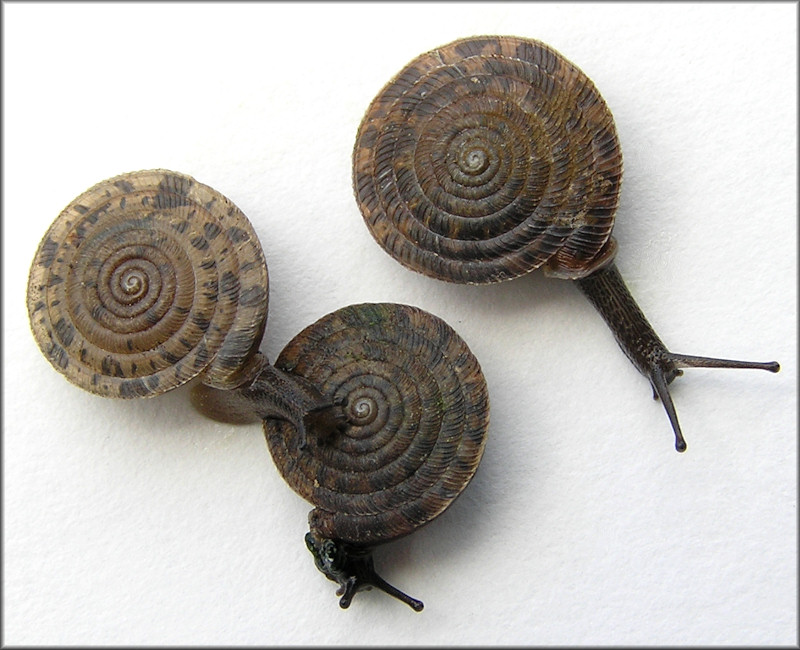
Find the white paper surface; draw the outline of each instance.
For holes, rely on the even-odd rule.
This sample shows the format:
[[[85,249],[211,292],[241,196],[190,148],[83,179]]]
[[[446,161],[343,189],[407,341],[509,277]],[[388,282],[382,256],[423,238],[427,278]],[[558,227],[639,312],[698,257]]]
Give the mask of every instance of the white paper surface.
[[[539,644],[797,644],[797,147],[797,8],[794,3],[232,4],[4,4],[3,424],[4,640],[7,644],[239,644]],[[66,204],[94,183],[122,172],[157,167],[186,172],[232,199],[252,221],[265,250],[271,280],[269,325],[262,348],[272,360],[296,332],[331,310],[367,300],[415,304],[445,319],[465,339],[482,364],[492,399],[490,437],[477,478],[443,516],[412,536],[377,549],[375,562],[388,580],[426,603],[421,615],[376,591],[357,595],[349,611],[339,610],[334,585],[317,572],[303,542],[309,505],[291,491],[274,469],[259,426],[237,428],[207,421],[191,409],[185,388],[145,401],[101,399],[72,386],[49,366],[30,335],[25,306],[27,272],[43,232]],[[582,68],[595,82],[614,114],[626,164],[616,231],[619,269],[664,343],[679,352],[782,362],[782,372],[690,370],[672,386],[689,451],[677,454],[662,406],[617,347],[599,316],[571,284],[534,275],[495,286],[468,287],[439,282],[405,270],[372,242],[351,191],[351,150],[363,111],[385,82],[416,55],[463,36],[502,32],[544,40]]]

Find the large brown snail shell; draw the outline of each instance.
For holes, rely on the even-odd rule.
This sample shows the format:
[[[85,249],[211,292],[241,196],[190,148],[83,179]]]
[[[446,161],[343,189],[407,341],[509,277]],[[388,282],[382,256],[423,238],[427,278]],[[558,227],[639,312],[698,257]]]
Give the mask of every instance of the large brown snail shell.
[[[545,43],[525,38],[488,36],[461,39],[415,58],[387,83],[371,103],[358,130],[353,156],[353,180],[356,197],[371,234],[384,249],[406,266],[438,279],[464,283],[488,283],[515,277],[542,266],[553,275],[571,278],[584,277],[614,255],[610,237],[620,192],[622,158],[612,115],[589,77]]]
[[[332,540],[352,548],[366,548],[405,536],[440,515],[471,481],[484,451],[489,417],[489,405],[486,384],[478,362],[456,332],[441,319],[416,307],[386,303],[367,303],[339,309],[306,328],[287,345],[274,364],[278,368],[311,381],[325,398],[343,407],[347,427],[325,438],[309,437],[307,447],[300,453],[297,432],[286,422],[269,419],[263,425],[270,452],[282,476],[294,490],[316,507],[308,516],[313,539]],[[344,597],[342,607],[349,603],[353,590]]]
[[[619,199],[623,160],[611,112],[590,79],[565,57],[538,40],[507,36],[480,36],[458,40],[415,58],[388,82],[371,103],[358,130],[353,156],[353,185],[358,205],[374,239],[392,256],[407,267],[437,279],[469,284],[488,283],[513,278],[540,268],[549,276],[572,280],[600,312],[629,360],[650,381],[654,395],[662,400],[675,435],[676,450],[687,449],[668,386],[686,367],[749,368],[778,372],[778,362],[749,362],[672,353],[661,341],[636,304],[615,265],[616,243],[611,234]]]
[[[471,480],[484,450],[489,413],[487,389],[479,364],[462,339],[443,320],[418,308],[387,303],[348,306],[324,317],[303,330],[284,348],[274,365],[312,381],[324,396],[343,406],[348,425],[341,435],[322,440],[309,438],[307,453],[298,454],[295,432],[282,421],[266,420],[264,428],[271,454],[286,482],[317,507],[311,526],[326,536],[361,544],[383,543],[405,535],[438,516]]]
[[[265,328],[268,302],[268,273],[259,240],[246,216],[224,195],[184,174],[165,170],[150,170],[124,174],[99,183],[72,201],[60,214],[42,240],[30,271],[27,300],[31,326],[37,343],[52,365],[74,384],[99,395],[127,398],[160,394],[201,374],[208,385],[231,389],[254,377],[262,365],[257,351]]]

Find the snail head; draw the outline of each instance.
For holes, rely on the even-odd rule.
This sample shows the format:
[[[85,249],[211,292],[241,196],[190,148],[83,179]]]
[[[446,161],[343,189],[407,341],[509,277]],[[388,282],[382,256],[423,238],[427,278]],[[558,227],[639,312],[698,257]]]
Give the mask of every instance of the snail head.
[[[388,583],[375,572],[371,549],[352,545],[336,540],[319,537],[310,532],[305,535],[306,546],[314,557],[315,565],[326,577],[340,585],[336,594],[341,597],[339,603],[341,608],[345,609],[349,607],[353,597],[357,592],[375,587],[405,603],[418,612],[423,610],[423,603],[407,595]]]

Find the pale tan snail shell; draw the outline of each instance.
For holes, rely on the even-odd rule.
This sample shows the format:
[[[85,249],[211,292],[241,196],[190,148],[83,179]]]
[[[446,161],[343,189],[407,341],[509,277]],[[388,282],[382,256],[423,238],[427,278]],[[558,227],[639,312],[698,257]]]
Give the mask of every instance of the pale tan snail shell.
[[[60,214],[42,240],[29,274],[28,307],[32,330],[43,353],[66,378],[82,388],[101,395],[127,398],[157,394],[182,384],[203,372],[205,382],[222,387],[234,387],[253,377],[258,369],[256,354],[265,326],[268,302],[268,277],[262,249],[251,224],[236,206],[218,192],[185,175],[160,169],[124,174],[99,183],[72,201]]]
[[[273,368],[258,350],[266,325],[268,302],[268,273],[260,242],[247,217],[225,196],[187,175],[167,170],[148,170],[119,175],[95,185],[71,202],[59,215],[41,241],[30,271],[27,302],[32,330],[42,352],[52,365],[74,384],[99,395],[124,398],[155,396],[199,377],[202,385],[230,393],[227,399],[236,401],[237,389],[259,390],[264,396],[257,410],[261,417],[282,417],[290,420],[303,432],[308,414],[332,409],[313,389]],[[241,416],[233,409],[226,412],[202,398],[202,388],[196,388],[193,402],[201,412],[216,419],[235,421]],[[323,433],[337,424],[333,414],[330,421],[314,420]]]

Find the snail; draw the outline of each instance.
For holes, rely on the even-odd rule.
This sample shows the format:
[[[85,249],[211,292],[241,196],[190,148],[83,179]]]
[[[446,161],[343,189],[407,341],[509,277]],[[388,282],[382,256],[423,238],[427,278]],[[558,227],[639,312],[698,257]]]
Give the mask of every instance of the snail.
[[[424,604],[393,587],[375,572],[373,547],[407,535],[441,514],[471,481],[483,454],[489,418],[487,386],[478,362],[459,335],[441,319],[419,308],[391,303],[366,303],[344,307],[319,319],[291,340],[276,359],[276,368],[312,382],[326,400],[343,407],[346,426],[329,437],[309,437],[305,453],[300,453],[303,442],[294,428],[284,420],[264,419],[263,426],[270,453],[283,478],[297,493],[315,506],[309,515],[310,530],[304,538],[319,570],[339,585],[340,607],[348,608],[356,592],[376,587],[421,612]],[[203,393],[221,402],[231,393],[204,386]]]
[[[479,363],[459,335],[441,319],[419,308],[389,303],[367,303],[338,309],[306,328],[285,347],[275,362],[279,369],[312,380],[326,399],[344,405],[347,428],[326,439],[310,439],[307,454],[297,454],[299,442],[295,431],[280,420],[264,420],[264,429],[273,460],[289,486],[316,506],[309,516],[310,531],[305,538],[316,564],[329,579],[339,583],[340,607],[347,608],[356,592],[375,586],[420,612],[424,605],[389,584],[375,572],[372,556],[373,547],[405,536],[440,515],[471,481],[483,454],[489,419],[487,387]]]
[[[166,170],[148,170],[123,174],[98,183],[72,201],[57,217],[39,244],[29,275],[27,302],[32,332],[46,359],[73,384],[101,396],[127,398],[156,396],[198,377],[201,383],[193,388],[192,401],[202,413],[217,420],[241,422],[245,410],[222,412],[213,400],[203,401],[200,386],[214,387],[251,404],[247,417],[277,417],[291,422],[304,437],[309,426],[322,436],[341,426],[340,408],[324,400],[311,384],[275,369],[258,350],[266,325],[268,302],[268,272],[259,239],[245,215],[224,195],[184,174]]]
[[[661,341],[633,299],[614,262],[617,246],[612,233],[622,177],[622,155],[612,114],[591,80],[558,52],[538,40],[508,36],[483,36],[461,39],[416,57],[386,84],[370,104],[358,128],[353,154],[353,189],[358,206],[373,238],[402,265],[434,278],[457,283],[486,284],[511,279],[541,268],[547,276],[572,280],[606,320],[623,352],[652,386],[654,398],[662,401],[675,436],[675,448],[681,452],[687,449],[668,385],[688,367],[749,368],[779,372],[778,362],[746,362],[673,353]]]
[[[33,335],[47,360],[72,383],[97,395],[122,398],[153,397],[197,379],[190,392],[191,402],[200,413],[225,423],[262,423],[271,454],[285,481],[314,504],[306,544],[323,574],[340,583],[341,607],[347,608],[356,592],[376,587],[420,611],[424,605],[385,582],[374,569],[373,547],[408,534],[440,515],[471,481],[483,453],[488,425],[488,395],[481,369],[463,340],[442,320],[418,308],[390,303],[354,305],[329,314],[304,330],[288,344],[273,366],[258,350],[266,326],[269,276],[260,243],[248,219],[228,198],[186,175],[164,169],[123,174],[101,182],[79,196],[62,211],[41,241],[29,274],[28,307]]]

